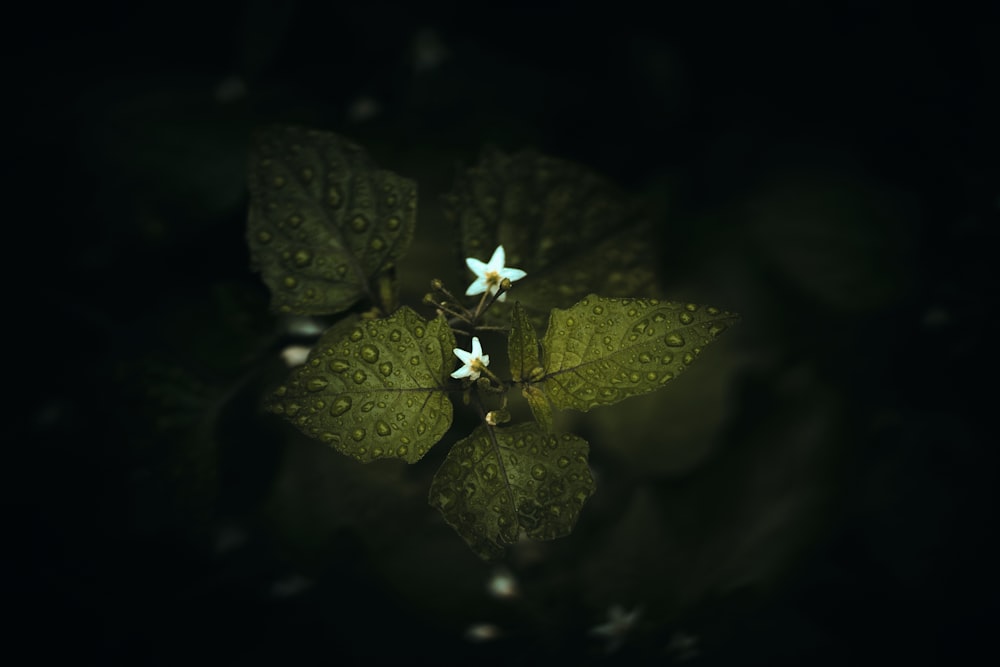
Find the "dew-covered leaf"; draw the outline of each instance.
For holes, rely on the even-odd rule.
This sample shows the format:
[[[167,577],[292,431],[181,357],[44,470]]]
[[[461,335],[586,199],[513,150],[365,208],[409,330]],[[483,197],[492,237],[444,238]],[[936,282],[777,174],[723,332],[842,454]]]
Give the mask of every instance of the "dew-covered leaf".
[[[497,245],[504,245],[508,265],[525,270],[528,276],[514,284],[511,296],[521,302],[535,326],[542,328],[552,307],[567,307],[592,292],[600,291],[609,296],[657,296],[654,245],[649,242],[650,230],[631,199],[605,179],[574,163],[526,151],[510,155],[487,149],[478,165],[459,174],[451,192],[444,197],[445,214],[460,227],[463,255],[487,261]],[[495,320],[497,307],[486,314]]]
[[[586,411],[595,406],[612,404],[629,397],[654,391],[675,377],[692,364],[705,347],[739,320],[738,315],[707,306],[645,299],[618,299],[590,295],[569,309],[552,310],[548,328],[541,342],[544,377],[540,385],[554,407]]]
[[[334,327],[321,337],[304,365],[293,371],[287,383],[277,388],[267,406],[271,412],[282,415],[305,433],[362,462],[383,458],[399,458],[411,463],[416,462],[444,435],[452,421],[452,405],[446,391],[455,339],[442,316],[428,322],[406,306],[387,318],[357,322],[352,328]]]
[[[530,384],[526,384],[522,389],[522,395],[526,399],[533,416],[543,432],[548,433],[552,431],[553,425],[553,419],[551,406],[546,396],[540,387]]]
[[[588,466],[588,443],[576,435],[543,433],[535,423],[501,428],[481,425],[469,436],[454,445],[436,474],[430,489],[429,501],[480,557],[490,559],[502,556],[506,548],[516,542],[522,533],[532,540],[549,540],[567,535],[572,531],[582,506],[596,488]]]
[[[522,394],[526,399],[534,417],[543,431],[547,433],[552,430],[552,411],[547,399],[539,387],[534,386],[533,382],[541,378],[543,374],[539,352],[539,343],[533,327],[520,303],[516,302],[513,307],[511,318],[511,328],[508,340],[508,351],[511,375],[514,381],[523,383]]]
[[[534,370],[541,367],[538,340],[534,329],[521,304],[518,302],[514,304],[511,316],[511,328],[508,340],[508,351],[511,376],[515,382],[528,381],[531,377]]]
[[[271,291],[274,311],[313,315],[333,314],[347,309],[363,297],[379,303],[370,283],[380,274],[391,269],[410,244],[415,224],[417,187],[413,181],[378,168],[360,147],[336,134],[295,127],[271,126],[256,132],[249,156],[250,209],[248,223],[248,238],[252,263]]]

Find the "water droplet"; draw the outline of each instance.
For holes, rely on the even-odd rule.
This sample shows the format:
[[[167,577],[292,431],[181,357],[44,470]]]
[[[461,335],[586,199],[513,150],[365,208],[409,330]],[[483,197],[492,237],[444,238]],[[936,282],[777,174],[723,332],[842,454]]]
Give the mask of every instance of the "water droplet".
[[[407,455],[408,451],[408,447],[405,445],[401,445],[397,448],[396,452],[399,457],[404,457]]]
[[[412,366],[416,366],[420,364],[420,357],[418,356],[414,356],[409,359],[409,362]]]
[[[593,307],[592,311],[595,315],[599,315],[603,314],[604,310],[603,306],[597,305]]]
[[[375,401],[366,401],[360,408],[362,412],[369,412],[374,409],[375,405]]]
[[[685,341],[683,337],[679,334],[675,333],[669,333],[664,339],[665,343],[669,346],[674,347],[681,347],[685,345]]]
[[[557,460],[557,465],[561,468],[565,468],[569,465],[570,461],[568,457],[562,456]]]
[[[416,338],[421,338],[425,335],[425,330],[422,325],[415,326],[413,332]]]
[[[638,355],[638,361],[643,364],[648,363],[652,361],[652,356],[647,353],[642,353]]]
[[[718,308],[714,307],[708,307],[706,310],[708,314],[713,315],[719,315],[721,312]]]
[[[334,372],[338,373],[342,373],[349,369],[350,365],[346,362],[341,360],[332,360],[328,365],[330,369]]]
[[[684,365],[690,365],[695,360],[695,356],[690,353],[685,353],[682,358]]]
[[[273,238],[270,232],[264,231],[260,231],[257,235],[257,240],[262,244],[266,244],[270,243]]]
[[[367,219],[362,215],[358,214],[350,221],[350,225],[353,230],[358,233],[363,233],[368,229],[369,223]]]
[[[641,379],[641,377],[639,373],[633,372],[629,375],[629,380],[633,383],[638,383]]]
[[[688,303],[685,306],[685,310],[691,312],[695,312],[698,308],[698,304]]]
[[[425,422],[421,420],[417,425],[416,430],[418,434],[419,435],[423,435],[426,431],[427,427]]]
[[[384,437],[390,435],[391,431],[390,425],[384,421],[380,420],[376,423],[376,433],[380,436]]]
[[[660,360],[661,364],[665,365],[669,364],[673,362],[673,354],[667,353],[662,356]]]
[[[566,325],[570,327],[575,326],[575,322],[574,318],[570,317],[569,316],[566,320]]]
[[[305,267],[311,263],[313,256],[308,250],[302,249],[295,252],[293,260],[296,266],[301,267]]]
[[[379,372],[384,376],[388,377],[392,372],[393,368],[391,362],[384,362],[379,365]]]
[[[644,333],[649,325],[649,321],[647,319],[643,319],[635,324],[632,328],[633,331],[640,334]]]
[[[713,323],[709,328],[708,332],[712,337],[716,337],[726,331],[728,327],[726,325],[718,323]]]
[[[288,226],[294,228],[298,228],[303,221],[301,216],[292,214],[287,221]]]
[[[351,437],[356,441],[360,441],[364,439],[366,434],[365,429],[359,427],[354,429],[351,433]]]
[[[401,332],[397,329],[393,329],[390,333],[389,337],[392,342],[399,342],[401,339]]]
[[[619,393],[617,389],[607,387],[600,389],[599,394],[601,400],[610,402],[617,398]]]
[[[291,289],[295,288],[298,284],[297,279],[293,276],[286,276],[283,280],[284,287]]]
[[[686,325],[690,325],[694,320],[694,316],[689,312],[684,311],[680,314],[678,318],[682,324]]]
[[[329,383],[325,378],[321,376],[310,378],[306,384],[306,389],[311,392],[315,392],[320,391],[327,387]]]
[[[646,379],[651,382],[655,382],[657,378],[657,374],[651,371],[646,373]]]
[[[392,216],[387,219],[386,224],[387,229],[391,231],[396,231],[400,227],[401,223],[400,219],[396,216]]]
[[[352,400],[350,396],[342,395],[336,398],[333,403],[330,411],[333,416],[340,416],[349,410],[352,405]]]
[[[482,477],[487,481],[495,479],[498,473],[498,470],[496,465],[492,463],[488,463],[482,470]]]
[[[374,236],[369,243],[370,248],[375,251],[380,251],[384,249],[386,245],[384,240],[379,236]]]
[[[535,464],[531,469],[530,473],[533,478],[537,480],[541,480],[545,478],[547,471],[544,466],[539,464]]]
[[[660,379],[660,384],[663,384],[672,379],[673,379],[674,375],[672,373],[668,372],[667,371]]]
[[[360,355],[363,360],[369,363],[375,363],[379,357],[379,350],[373,346],[369,345],[364,345],[360,351]]]
[[[353,342],[357,342],[361,340],[364,336],[363,332],[359,329],[354,329],[349,336],[349,340]]]
[[[654,323],[661,323],[665,321],[667,317],[663,314],[661,313],[657,313],[653,315],[652,319]]]
[[[364,383],[367,378],[366,374],[362,370],[358,369],[360,370],[356,370],[352,376],[352,378],[356,384],[360,384]]]
[[[277,188],[282,188],[286,182],[283,176],[276,176],[273,180],[273,185]]]

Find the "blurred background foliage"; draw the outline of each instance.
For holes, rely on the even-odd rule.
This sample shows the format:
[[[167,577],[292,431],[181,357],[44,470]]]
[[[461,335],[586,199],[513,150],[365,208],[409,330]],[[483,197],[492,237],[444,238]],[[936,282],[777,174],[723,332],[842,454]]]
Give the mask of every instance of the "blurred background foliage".
[[[15,9],[10,52],[14,146],[13,249],[8,265],[17,399],[3,439],[14,453],[6,487],[13,539],[6,581],[29,642],[103,664],[369,662],[408,660],[511,662],[746,664],[958,661],[983,646],[997,613],[993,504],[997,471],[988,433],[990,355],[980,351],[998,332],[989,315],[999,289],[994,264],[1000,184],[996,155],[997,15],[897,3],[661,4],[657,15],[633,15],[615,7],[585,13],[566,3],[434,11],[424,5],[252,1],[185,6],[87,5],[43,16]],[[430,479],[452,442],[473,427],[468,415],[419,465],[356,464],[259,412],[259,398],[288,372],[280,351],[311,338],[267,312],[267,290],[247,266],[245,160],[250,129],[264,122],[293,122],[342,133],[365,147],[381,166],[418,181],[418,238],[400,267],[404,302],[417,303],[432,276],[459,290],[468,279],[438,199],[486,144],[577,160],[650,202],[664,294],[741,312],[744,321],[663,392],[564,420],[563,426],[588,438],[598,487],[572,537],[514,550],[506,564],[518,595],[490,594],[494,566],[480,562],[425,502]],[[615,603],[642,613],[615,652],[591,633]]]

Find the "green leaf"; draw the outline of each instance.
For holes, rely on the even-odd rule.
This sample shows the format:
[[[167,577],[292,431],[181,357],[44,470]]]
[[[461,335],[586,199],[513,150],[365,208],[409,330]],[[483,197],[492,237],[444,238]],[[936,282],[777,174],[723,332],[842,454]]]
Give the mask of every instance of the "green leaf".
[[[482,424],[467,438],[454,445],[432,482],[428,500],[481,558],[490,559],[502,556],[506,548],[517,541],[521,533],[534,540],[549,540],[568,535],[574,526],[582,506],[596,488],[587,463],[589,449],[586,441],[573,434],[546,434],[536,424],[520,424],[507,428],[495,428]]]
[[[532,376],[532,372],[541,367],[538,340],[533,327],[526,315],[523,306],[518,302],[514,304],[511,316],[511,328],[508,340],[508,351],[510,367],[510,371],[515,382],[528,381]]]
[[[444,318],[427,321],[406,306],[385,319],[363,321],[349,327],[334,327],[321,337],[304,365],[294,371],[286,384],[276,390],[267,406],[271,412],[283,415],[303,432],[362,462],[383,458],[398,458],[414,464],[446,433],[452,421],[452,404],[446,392],[455,339]]]
[[[529,151],[509,155],[493,150],[485,151],[478,165],[460,173],[451,192],[443,198],[446,216],[460,227],[463,253],[486,262],[497,245],[504,245],[508,265],[525,270],[528,276],[514,284],[511,294],[523,304],[532,323],[541,328],[553,307],[566,307],[596,290],[611,296],[657,296],[654,245],[649,242],[650,230],[631,199],[605,179],[576,164]],[[497,322],[496,307],[487,313],[488,319]]]
[[[533,327],[520,303],[516,302],[513,307],[511,320],[512,324],[508,340],[508,351],[511,375],[514,381],[524,383],[522,394],[526,399],[538,424],[545,433],[552,431],[552,416],[551,407],[542,391],[532,384],[543,375],[539,352],[539,344]]]
[[[295,127],[274,126],[256,132],[249,156],[250,206],[248,224],[248,238],[252,263],[271,291],[274,311],[313,315],[333,314],[348,309],[364,296],[379,304],[371,285],[374,278],[391,269],[408,248],[413,235],[416,212],[416,183],[378,168],[361,148],[336,134]]]
[[[553,427],[553,419],[551,406],[542,389],[537,386],[526,384],[522,389],[522,394],[527,401],[533,415],[542,431],[548,433],[552,431]]]
[[[548,328],[542,341],[543,391],[555,407],[586,411],[595,406],[613,404],[626,398],[654,391],[675,377],[694,361],[706,346],[739,320],[738,315],[711,307],[646,299],[616,299],[590,295],[569,309],[552,311]]]

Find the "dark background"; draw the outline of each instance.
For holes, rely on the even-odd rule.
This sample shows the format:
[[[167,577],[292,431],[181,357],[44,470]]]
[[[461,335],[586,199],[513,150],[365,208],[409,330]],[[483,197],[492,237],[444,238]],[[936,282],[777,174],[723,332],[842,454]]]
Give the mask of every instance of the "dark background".
[[[1000,178],[996,157],[997,11],[938,5],[792,1],[781,3],[659,3],[657,13],[634,14],[615,4],[589,12],[566,5],[458,6],[453,12],[367,3],[213,3],[140,7],[110,4],[11,15],[7,21],[13,144],[8,165],[8,260],[10,391],[6,597],[18,622],[13,632],[36,652],[64,652],[80,663],[127,664],[433,661],[742,664],[942,663],[996,653],[986,633],[996,626],[995,461],[991,439],[995,274]],[[415,467],[359,466],[259,414],[257,400],[284,372],[278,352],[296,337],[267,311],[267,293],[247,261],[244,164],[250,130],[273,120],[344,133],[367,148],[381,166],[416,179],[421,195],[417,241],[399,271],[417,277],[403,295],[418,299],[427,279],[456,257],[436,199],[487,142],[509,151],[528,146],[587,165],[652,203],[665,292],[740,311],[745,322],[662,397],[571,423],[589,438],[599,486],[573,536],[535,549],[514,549],[507,566],[521,584],[516,600],[493,599],[484,588],[493,566],[478,562],[426,505],[426,489],[447,443]],[[615,603],[644,610],[621,648],[613,654],[588,633]],[[494,622],[504,635],[484,644],[464,639],[469,625]]]

